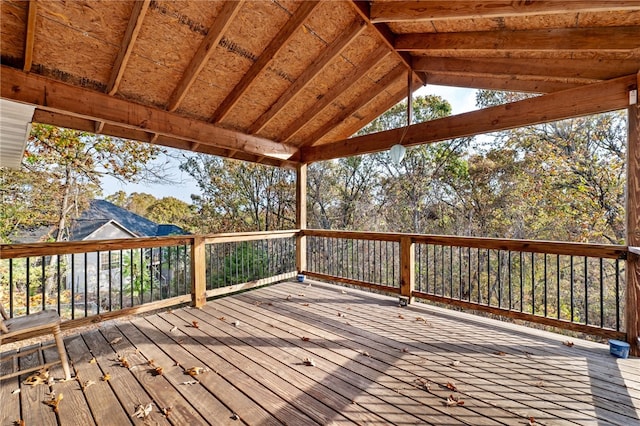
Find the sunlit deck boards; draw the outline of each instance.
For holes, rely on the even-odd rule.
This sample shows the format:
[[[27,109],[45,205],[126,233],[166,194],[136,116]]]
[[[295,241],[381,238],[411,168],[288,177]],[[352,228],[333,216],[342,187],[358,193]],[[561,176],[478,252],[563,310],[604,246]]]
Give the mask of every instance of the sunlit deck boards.
[[[473,424],[528,424],[531,416],[537,424],[637,424],[640,420],[640,359],[618,360],[610,356],[605,345],[573,339],[574,347],[563,346],[566,337],[420,305],[399,309],[397,299],[319,284],[284,283],[209,302],[202,310],[185,308],[126,321],[104,323],[101,328],[66,338],[69,355],[80,380],[52,385],[55,392],[64,394],[57,417],[42,401],[48,398],[48,386],[22,387],[21,393],[11,394],[19,386],[17,378],[1,382],[2,426],[22,417],[27,424],[123,424],[143,422],[132,416],[137,404],[155,403],[147,423],[172,424]],[[195,377],[184,374],[184,370],[197,365],[211,370]],[[446,407],[443,403],[450,394],[458,395],[464,406]],[[122,368],[115,355],[124,355],[133,369]],[[420,388],[418,378],[432,383],[430,392]],[[153,376],[151,365],[163,367],[163,375]],[[448,381],[456,384],[458,393],[445,388]],[[316,366],[305,366],[302,360],[312,358]],[[159,411],[171,406],[168,419]],[[79,383],[96,382],[82,390]],[[109,373],[110,381],[99,379]],[[61,371],[54,371],[55,377],[62,377]],[[197,384],[182,384],[197,379]]]

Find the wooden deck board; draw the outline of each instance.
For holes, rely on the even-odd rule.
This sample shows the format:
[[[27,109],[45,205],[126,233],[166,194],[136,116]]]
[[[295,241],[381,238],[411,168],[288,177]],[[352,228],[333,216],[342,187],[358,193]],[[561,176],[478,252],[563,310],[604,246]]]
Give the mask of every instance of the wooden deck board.
[[[126,320],[113,320],[98,328],[68,337],[65,342],[77,380],[31,387],[21,383],[27,376],[0,381],[0,425],[10,424],[22,417],[29,424],[218,424],[222,425],[393,424],[473,425],[528,424],[530,415],[541,425],[640,424],[640,359],[620,360],[609,356],[607,346],[419,304],[399,309],[397,299],[318,283],[310,285],[288,282],[210,301],[201,309],[184,308]],[[455,383],[464,406],[446,407],[443,401],[453,392],[445,387],[448,381]],[[65,394],[58,415],[42,402],[49,398],[52,390]],[[147,422],[132,416],[136,405],[154,402],[155,406]],[[19,361],[23,367],[42,362],[37,351]],[[193,378],[185,370],[196,365],[211,370]],[[117,360],[117,353],[126,357],[131,368],[123,367]],[[420,378],[432,384],[428,392],[415,381]],[[152,365],[163,367],[163,375],[152,375]],[[55,378],[62,377],[60,366],[50,369]],[[304,366],[304,357],[313,358],[316,366]],[[169,419],[159,410],[172,407]],[[96,381],[89,388],[81,389],[86,380]],[[0,370],[7,371],[12,366],[4,362]],[[57,355],[49,349],[44,360]],[[110,381],[99,380],[105,373],[110,375]],[[572,339],[573,348],[561,344]]]
[[[0,382],[0,401],[2,401],[2,418],[6,419],[10,422],[16,421],[21,419],[20,408],[20,394],[14,391],[19,390],[19,384],[18,377],[13,377]],[[0,375],[8,374],[13,372],[13,359],[9,358],[0,363]],[[18,352],[15,349],[2,354],[5,356],[10,356]],[[4,420],[1,424],[5,424]]]

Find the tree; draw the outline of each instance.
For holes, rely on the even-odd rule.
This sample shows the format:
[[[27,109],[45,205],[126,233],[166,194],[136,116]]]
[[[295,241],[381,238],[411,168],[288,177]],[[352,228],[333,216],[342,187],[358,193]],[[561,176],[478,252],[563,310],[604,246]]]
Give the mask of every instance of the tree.
[[[193,211],[191,205],[174,197],[163,197],[150,205],[146,210],[145,217],[160,224],[174,224],[186,230],[190,229],[192,227],[193,217]]]

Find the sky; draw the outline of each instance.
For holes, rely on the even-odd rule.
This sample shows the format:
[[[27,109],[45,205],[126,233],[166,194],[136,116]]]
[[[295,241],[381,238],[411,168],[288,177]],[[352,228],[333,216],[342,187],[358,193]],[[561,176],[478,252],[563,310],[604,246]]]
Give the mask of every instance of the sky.
[[[150,194],[157,198],[161,198],[171,196],[191,204],[191,194],[198,194],[199,190],[196,183],[189,174],[180,170],[177,163],[175,161],[165,165],[165,171],[175,183],[169,184],[152,184],[142,183],[136,184],[126,183],[122,183],[111,177],[105,177],[102,181],[103,197],[106,197],[116,192],[121,190],[129,194],[136,192]],[[437,95],[448,101],[452,105],[452,115],[454,115],[478,109],[475,105],[476,90],[443,86],[429,85],[420,88],[414,92],[414,96]]]

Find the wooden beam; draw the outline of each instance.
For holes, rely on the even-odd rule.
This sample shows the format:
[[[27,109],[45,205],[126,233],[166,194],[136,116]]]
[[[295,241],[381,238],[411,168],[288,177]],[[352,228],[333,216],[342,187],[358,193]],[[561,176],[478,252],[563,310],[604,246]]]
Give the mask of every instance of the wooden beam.
[[[132,51],[143,21],[151,0],[137,0],[134,4],[130,18],[118,53],[115,60],[109,80],[105,91],[110,95],[116,94],[125,69]]]
[[[196,308],[201,308],[206,302],[206,270],[207,264],[204,239],[202,236],[195,236],[193,239],[193,243],[191,246],[191,254],[190,258],[191,262],[191,294],[192,306]]]
[[[30,72],[32,65],[34,48],[35,46],[35,34],[36,26],[37,8],[37,4],[36,0],[30,0],[28,4],[28,14],[26,27],[23,70],[26,72]]]
[[[404,236],[401,238],[400,249],[400,273],[401,277],[400,284],[400,294],[408,299],[408,303],[412,303],[414,299],[413,294],[415,287],[415,245],[410,236]]]
[[[580,116],[617,110],[628,106],[628,91],[637,84],[635,74],[603,82],[562,91],[520,101],[412,125],[406,131],[402,145],[410,146],[493,132]],[[300,161],[310,162],[383,151],[388,149],[400,139],[405,129],[400,128],[368,135],[342,140],[329,144],[301,149]]]
[[[307,228],[307,164],[299,164],[296,170],[296,228],[302,230]],[[306,258],[307,254],[306,243],[306,237],[301,233],[296,236],[296,264],[298,273],[302,273],[307,270]]]
[[[321,137],[328,133],[333,129],[343,123],[347,118],[360,109],[365,106],[386,89],[389,85],[393,83],[403,76],[407,71],[402,63],[400,64],[378,82],[375,87],[362,93],[339,113],[339,115],[334,117],[328,122],[319,128],[310,136],[305,140],[301,146],[311,146],[317,142]]]
[[[412,1],[372,2],[371,9],[371,21],[376,23],[381,22],[426,21],[438,20],[510,17],[514,16],[560,14],[587,12],[603,12],[625,10],[640,10],[640,1],[634,0],[620,0],[613,2],[609,0],[582,0],[560,1],[555,0],[545,1],[503,1],[499,0],[485,1],[432,1]]]
[[[498,50],[517,51],[556,51],[579,52],[591,51],[595,52],[618,51],[625,51],[640,48],[640,26],[626,26],[624,27],[565,28],[510,31],[511,30],[444,33],[401,34],[396,36],[395,48],[401,51],[424,52],[439,50],[471,51],[476,50],[494,51]]]
[[[320,2],[318,1],[305,1],[299,7],[291,18],[272,40],[265,50],[221,103],[211,117],[210,121],[216,123],[222,121],[243,95],[251,86],[259,74],[271,64],[274,58],[303,24],[307,18]]]
[[[526,76],[544,78],[555,77],[577,79],[583,79],[585,83],[594,83],[598,80],[607,80],[635,73],[640,67],[640,58],[624,60],[578,59],[530,59],[508,58],[472,58],[450,57],[416,56],[413,61],[413,69],[420,72],[433,73],[443,72],[450,73],[481,74],[487,77],[511,75],[515,77]]]
[[[0,97],[38,106],[43,110],[62,113],[88,119],[101,121],[119,126],[202,143],[207,142],[221,148],[234,149],[252,154],[263,155],[283,160],[287,159],[296,152],[296,148],[266,139],[218,127],[214,125],[151,107],[138,104],[90,90],[74,86],[44,77],[20,71],[3,65],[0,69],[2,76],[0,83]]]
[[[231,0],[225,2],[220,12],[216,17],[212,26],[208,31],[206,36],[199,46],[195,54],[192,58],[189,64],[183,73],[182,77],[170,97],[167,106],[167,111],[175,111],[179,106],[189,89],[195,81],[198,75],[204,67],[228,28],[244,3],[244,0]]]
[[[351,0],[351,3],[356,11],[369,26],[373,28],[383,41],[389,48],[407,68],[408,70],[412,70],[412,57],[406,52],[399,52],[394,48],[395,40],[395,35],[385,23],[373,23],[370,18],[370,1],[360,0]],[[427,82],[420,76],[417,76],[421,78],[423,84]]]
[[[166,136],[162,136],[142,130],[132,129],[110,124],[104,124],[101,134],[120,138],[135,140],[183,150],[193,151],[194,146],[194,142],[188,140]],[[57,113],[36,108],[34,114],[33,121],[39,123],[47,124],[90,132],[94,131],[95,122],[89,119]],[[256,163],[261,156],[218,147],[211,145],[209,140],[197,144],[196,152],[228,158],[235,158],[244,161]],[[265,158],[262,162],[269,165],[291,169],[295,168],[296,163],[289,161],[280,160],[275,158]]]
[[[350,27],[340,34],[332,43],[327,46],[319,56],[296,80],[279,98],[271,107],[256,120],[248,130],[252,134],[258,133],[299,93],[333,60],[343,52],[346,47],[366,29],[366,25],[360,19],[356,19],[350,26]]]
[[[626,232],[626,245],[631,246],[640,246],[640,103],[638,103],[638,91],[636,86],[635,102],[628,106],[628,128],[627,161]],[[627,333],[627,340],[631,346],[631,355],[640,357],[640,346],[638,340],[640,336],[640,255],[633,253],[629,253],[626,266],[626,281],[627,285],[626,294],[625,323],[625,329]],[[637,84],[640,85],[640,71],[637,75]]]
[[[436,72],[438,73],[426,73],[427,84],[478,89],[510,91],[518,92],[537,93],[549,93],[568,89],[585,85],[585,83],[565,80],[555,81],[536,79],[527,79],[517,76],[506,78],[503,76],[492,76],[473,74],[445,73]]]
[[[391,53],[386,46],[381,46],[366,57],[364,62],[360,63],[356,68],[350,71],[349,75],[337,84],[332,86],[325,94],[306,111],[289,125],[280,135],[280,140],[284,142],[289,142],[297,132],[314,119],[318,114],[342,95],[347,89],[360,80],[379,63]]]

